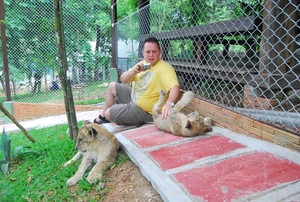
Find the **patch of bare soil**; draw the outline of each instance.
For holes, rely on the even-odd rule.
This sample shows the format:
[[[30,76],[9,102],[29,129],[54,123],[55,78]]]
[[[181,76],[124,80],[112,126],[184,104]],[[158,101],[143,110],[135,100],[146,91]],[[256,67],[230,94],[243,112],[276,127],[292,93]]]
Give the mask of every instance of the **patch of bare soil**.
[[[105,187],[109,187],[111,190],[107,193],[105,197],[104,202],[136,202],[163,202],[160,196],[151,185],[149,181],[142,175],[139,169],[132,161],[128,160],[127,162],[123,163],[112,169],[105,172],[104,178],[110,181],[106,183]]]

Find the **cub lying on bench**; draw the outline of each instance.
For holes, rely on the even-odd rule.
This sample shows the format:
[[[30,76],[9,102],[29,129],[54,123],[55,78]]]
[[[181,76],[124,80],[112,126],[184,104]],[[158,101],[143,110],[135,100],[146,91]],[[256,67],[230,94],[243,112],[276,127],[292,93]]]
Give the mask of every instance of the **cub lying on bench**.
[[[191,137],[204,134],[204,133],[212,131],[212,119],[209,117],[203,117],[196,111],[186,115],[180,112],[192,99],[194,97],[194,93],[190,91],[185,92],[180,100],[176,104],[172,109],[170,113],[170,116],[165,119],[162,119],[161,112],[160,108],[164,101],[167,94],[161,89],[159,101],[153,106],[152,113],[154,124],[160,129],[178,136]]]

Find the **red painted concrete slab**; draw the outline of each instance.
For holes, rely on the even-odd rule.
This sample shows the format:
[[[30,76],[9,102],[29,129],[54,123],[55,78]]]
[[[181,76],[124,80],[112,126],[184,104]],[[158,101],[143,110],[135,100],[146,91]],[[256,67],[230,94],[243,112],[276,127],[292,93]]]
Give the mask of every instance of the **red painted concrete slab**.
[[[224,136],[216,135],[205,138],[196,140],[192,142],[188,142],[173,146],[167,147],[154,151],[150,152],[151,157],[158,163],[163,170],[171,169],[177,167],[194,162],[195,160],[210,156],[223,154],[236,149],[246,147],[239,143],[232,141]]]
[[[131,138],[132,139],[143,136],[151,135],[153,133],[161,132],[161,130],[159,130],[156,126],[152,125],[148,127],[147,126],[143,126],[135,130],[122,133],[128,138]]]
[[[296,180],[300,180],[300,166],[288,160],[276,157],[269,153],[256,152],[254,153],[245,155],[234,158],[226,159],[224,161],[211,165],[192,169],[186,172],[178,173],[174,175],[177,180],[185,186],[189,193],[197,197],[203,198],[207,201],[219,202],[229,201],[243,197],[269,189],[277,184],[291,182]]]
[[[154,146],[158,146],[164,144],[178,140],[183,139],[183,137],[175,136],[171,134],[167,133],[157,129],[154,125],[153,127],[142,127],[136,130],[123,133],[127,138],[131,139],[137,143],[141,148],[146,148]]]

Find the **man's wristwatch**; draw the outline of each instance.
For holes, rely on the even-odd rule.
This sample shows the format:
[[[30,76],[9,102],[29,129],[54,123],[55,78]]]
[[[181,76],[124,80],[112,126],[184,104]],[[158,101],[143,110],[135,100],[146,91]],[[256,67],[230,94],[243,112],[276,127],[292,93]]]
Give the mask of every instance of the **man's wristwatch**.
[[[176,105],[172,102],[167,101],[166,103],[173,107]]]

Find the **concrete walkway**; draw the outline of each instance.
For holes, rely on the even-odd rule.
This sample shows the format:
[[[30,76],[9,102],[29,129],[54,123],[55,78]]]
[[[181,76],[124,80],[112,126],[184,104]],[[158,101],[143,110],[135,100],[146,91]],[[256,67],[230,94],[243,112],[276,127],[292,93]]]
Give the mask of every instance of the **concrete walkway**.
[[[213,131],[205,135],[192,138],[177,137],[159,130],[152,124],[146,124],[139,128],[129,130],[118,133],[116,135],[124,150],[135,164],[139,167],[144,176],[148,179],[161,196],[164,201],[177,202],[202,201],[222,202],[227,201],[246,201],[273,202],[278,201],[296,202],[300,201],[300,153],[284,148],[278,145],[233,132],[227,129],[218,127],[213,127]],[[39,128],[67,123],[66,116],[57,116],[21,122],[25,128]],[[85,112],[77,113],[77,120],[90,120],[97,116],[98,111]],[[19,130],[12,124],[6,124],[5,129],[7,132]],[[104,125],[108,130],[113,131],[120,127],[110,123]]]
[[[54,126],[60,124],[68,124],[67,118],[66,115],[57,115],[59,116],[54,116],[46,117],[30,120],[20,122],[20,123],[24,128],[29,129],[38,129],[46,127]],[[90,111],[86,112],[78,112],[77,115],[77,121],[88,120],[89,120],[94,117],[97,117],[97,115],[99,111]],[[18,131],[19,131],[19,128],[13,123],[7,123],[9,124],[1,125],[0,126],[1,133],[4,127],[7,133]]]

